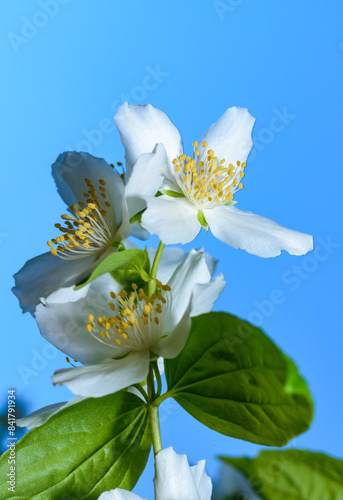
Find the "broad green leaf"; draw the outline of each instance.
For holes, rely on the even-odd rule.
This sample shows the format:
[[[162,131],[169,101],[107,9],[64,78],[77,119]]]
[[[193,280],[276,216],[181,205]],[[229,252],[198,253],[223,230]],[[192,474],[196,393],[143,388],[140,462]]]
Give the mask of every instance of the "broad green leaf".
[[[260,329],[228,313],[213,312],[193,318],[190,335],[184,349],[177,358],[165,361],[165,369],[169,392],[167,396],[172,396],[182,407],[203,424],[220,433],[255,443],[271,446],[283,446],[292,438],[307,430],[313,417],[313,405],[308,387],[299,374],[295,365]]]
[[[254,459],[220,457],[222,461],[240,470],[247,478],[253,488],[262,500],[336,500],[343,499],[343,461],[323,454],[294,449],[278,451],[263,451]]]
[[[15,494],[8,490],[7,476],[10,466],[8,463],[9,451],[0,458],[0,499],[59,500],[73,498],[88,500],[97,499],[102,492],[118,487],[131,490],[139,478],[145,467],[151,446],[151,441],[146,407],[140,398],[126,391],[100,398],[91,398],[69,407],[52,416],[45,424],[28,432],[16,445],[16,485]]]
[[[107,256],[93,271],[88,279],[75,287],[76,290],[86,285],[102,275],[109,272],[113,272],[124,269],[134,271],[140,275],[145,272],[146,264],[147,266],[146,258],[146,254],[143,250],[137,249],[129,249],[121,251],[114,252]]]

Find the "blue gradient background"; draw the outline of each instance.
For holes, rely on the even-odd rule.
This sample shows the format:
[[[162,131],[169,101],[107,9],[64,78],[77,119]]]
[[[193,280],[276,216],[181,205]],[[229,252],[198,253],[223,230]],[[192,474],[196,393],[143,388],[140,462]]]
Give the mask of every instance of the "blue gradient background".
[[[2,216],[0,226],[0,242],[2,274],[2,334],[1,393],[5,401],[8,387],[16,387],[19,401],[26,402],[28,411],[71,397],[68,389],[51,387],[50,376],[54,370],[66,366],[65,355],[48,352],[32,318],[21,314],[16,298],[11,294],[12,276],[29,258],[46,251],[46,242],[54,233],[54,224],[66,209],[58,196],[50,172],[50,165],[65,149],[84,149],[111,162],[123,160],[123,147],[111,121],[118,105],[127,99],[133,104],[150,102],[165,111],[181,131],[186,149],[231,105],[244,106],[257,118],[254,133],[256,145],[246,172],[245,187],[238,197],[239,207],[268,217],[288,227],[313,234],[318,253],[305,257],[293,257],[286,254],[274,259],[260,259],[229,247],[202,232],[193,245],[202,246],[220,260],[219,269],[225,274],[228,285],[215,307],[258,322],[283,349],[294,358],[310,384],[316,404],[316,415],[311,429],[290,445],[340,455],[342,445],[337,436],[342,424],[342,354],[343,346],[341,321],[342,245],[342,148],[343,4],[337,0],[332,2],[303,0],[280,2],[242,0],[215,2],[190,0],[127,2],[65,0],[54,17],[41,17],[43,2],[14,0],[3,3],[1,21],[1,162]],[[257,454],[258,446],[221,436],[201,425],[170,400],[161,409],[163,446],[173,445],[178,453],[185,452],[192,463],[206,458],[208,472],[215,477],[218,472],[217,454]],[[142,496],[152,498],[152,459],[135,489]],[[14,48],[14,34],[22,36],[27,20],[45,24]],[[268,308],[266,302],[276,288],[282,291],[283,303]],[[107,128],[102,138],[94,132],[92,142],[85,135],[105,124]],[[159,67],[163,75],[156,80],[146,78],[147,73]],[[37,361],[37,353],[50,353],[50,359]],[[20,374],[24,367],[34,370],[26,377]],[[283,123],[275,118],[280,113],[289,117]],[[331,240],[336,245],[328,250],[323,243]]]

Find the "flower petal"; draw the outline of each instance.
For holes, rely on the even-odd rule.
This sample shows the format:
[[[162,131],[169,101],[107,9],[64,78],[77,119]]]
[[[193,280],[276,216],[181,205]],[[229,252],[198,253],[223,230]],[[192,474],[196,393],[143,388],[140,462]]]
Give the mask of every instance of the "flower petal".
[[[137,221],[130,225],[130,227],[131,235],[142,240],[144,240],[148,239],[149,235],[149,232],[142,227],[138,221]]]
[[[201,140],[200,145],[205,141],[208,143],[208,148],[213,150],[216,157],[227,160],[226,162],[234,164],[238,161],[242,163],[246,161],[253,145],[251,134],[255,122],[255,118],[245,108],[231,107],[223,114],[221,118],[206,131]]]
[[[159,340],[155,345],[153,349],[156,354],[164,358],[171,359],[176,357],[182,350],[185,345],[188,338],[191,326],[190,312],[191,304],[190,302],[182,317],[173,330],[165,337]]]
[[[156,475],[154,480],[155,490],[155,496],[156,500],[210,500],[210,496],[205,496],[198,490],[194,476],[188,462],[187,456],[178,454],[170,447],[161,451],[157,454],[155,463]],[[206,486],[203,480],[199,480],[199,486],[203,488]],[[198,476],[197,472],[195,475]]]
[[[165,172],[165,176],[172,181],[175,178],[171,168],[171,163],[174,158],[182,154],[183,150],[182,145],[182,140],[178,130],[165,113],[149,104],[147,105],[128,105],[127,102],[120,106],[118,111],[114,118],[121,137],[121,139],[126,151],[126,166],[128,173],[136,162],[141,154],[151,152],[157,143],[163,143],[167,151],[168,168]]]
[[[191,471],[193,475],[198,492],[199,492],[200,500],[210,500],[212,493],[212,483],[211,478],[207,475],[205,470],[206,462],[205,460],[201,460],[196,465],[191,467]]]
[[[95,290],[90,289],[87,296],[76,302],[64,303],[46,303],[46,305],[38,305],[36,310],[35,317],[42,336],[57,348],[72,358],[84,364],[94,363],[98,363],[107,358],[122,355],[128,351],[114,344],[113,346],[102,342],[91,335],[86,328],[88,321],[88,315],[93,314],[95,318],[108,314],[107,305],[109,300]]]
[[[65,385],[74,393],[86,397],[100,397],[117,392],[136,383],[143,381],[148,376],[149,366],[149,351],[143,351],[141,352],[133,352],[121,359],[108,359],[99,364],[95,364],[87,366],[57,370],[52,377],[52,381],[55,386]]]
[[[52,173],[60,195],[68,207],[75,203],[86,200],[82,193],[87,192],[87,186],[84,180],[89,178],[92,182],[97,190],[100,179],[104,180],[106,184],[107,201],[111,202],[111,209],[107,210],[107,217],[111,219],[111,227],[118,227],[122,219],[122,209],[124,193],[124,182],[116,171],[102,159],[83,152],[67,152],[60,155],[52,166]],[[99,198],[101,193],[97,192]]]
[[[33,313],[41,297],[45,298],[59,288],[68,286],[74,284],[83,279],[90,273],[97,256],[91,256],[69,261],[60,259],[48,252],[27,261],[23,267],[14,275],[15,281],[15,286],[12,290],[19,300],[23,312],[29,312]]]
[[[182,248],[178,247],[166,247],[163,252],[160,261],[157,272],[157,279],[161,281],[164,284],[168,283],[172,275],[177,267],[184,261],[186,257],[186,253]],[[147,250],[151,264],[153,261],[156,253],[156,249],[151,248]]]
[[[219,260],[215,259],[212,255],[206,252],[205,251],[204,247],[201,247],[197,249],[198,252],[202,252],[204,255],[208,269],[211,275],[212,276],[216,270]]]
[[[19,427],[25,427],[30,429],[36,427],[40,426],[46,422],[52,415],[65,408],[79,402],[85,398],[78,396],[76,396],[69,401],[70,402],[65,402],[49,405],[40,409],[35,411],[29,415],[25,417],[16,420],[16,425]]]
[[[102,493],[98,499],[99,500],[144,500],[139,496],[129,491],[118,488],[116,488],[116,489],[105,492]]]
[[[177,267],[168,283],[171,288],[172,300],[172,307],[166,320],[170,329],[174,328],[180,320],[189,304],[196,284],[208,284],[211,278],[205,259],[204,254],[196,251],[193,248],[188,254],[185,260]]]
[[[217,208],[204,210],[204,214],[207,221],[214,236],[229,245],[237,249],[239,248],[245,250],[249,253],[262,257],[274,257],[278,255],[284,250],[293,255],[304,255],[313,249],[313,240],[312,236],[283,227],[276,223],[264,217],[248,212],[244,212],[232,206],[218,206]]]
[[[157,144],[152,153],[145,153],[140,156],[132,169],[125,188],[125,194],[130,218],[142,210],[146,207],[145,196],[155,196],[162,184],[163,178],[163,171],[165,170],[167,163],[165,147],[161,144]]]
[[[216,300],[218,299],[226,284],[223,274],[220,274],[210,282],[205,284],[196,284],[194,287],[191,305],[190,315],[191,317],[206,313],[211,311],[213,307]]]
[[[193,206],[184,198],[173,198],[165,195],[155,198],[147,198],[147,209],[142,216],[142,226],[148,230],[152,234],[157,234],[162,242],[166,244],[174,244],[178,243],[185,244],[191,241],[196,237],[200,230],[201,226],[197,218],[197,209]]]

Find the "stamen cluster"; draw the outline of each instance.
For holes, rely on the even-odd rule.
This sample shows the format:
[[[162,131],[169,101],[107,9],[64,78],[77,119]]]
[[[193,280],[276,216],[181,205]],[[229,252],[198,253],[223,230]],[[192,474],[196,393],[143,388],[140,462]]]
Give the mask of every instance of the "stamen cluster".
[[[86,250],[88,255],[92,253],[97,253],[106,247],[111,240],[112,232],[106,217],[107,213],[106,208],[111,208],[111,203],[107,200],[106,185],[105,180],[99,179],[97,190],[90,179],[86,178],[84,180],[88,189],[83,195],[87,202],[81,201],[76,204],[71,205],[70,208],[74,215],[64,213],[61,217],[64,222],[64,226],[56,222],[55,227],[63,234],[47,242],[52,254],[68,260],[81,257]]]
[[[109,307],[115,314],[108,316],[99,316],[96,321],[93,314],[88,315],[87,331],[99,340],[120,346],[123,341],[125,341],[125,346],[134,350],[149,349],[150,345],[158,336],[157,328],[160,323],[160,317],[166,305],[170,305],[170,297],[166,294],[171,291],[170,285],[164,285],[159,281],[157,281],[157,292],[150,296],[147,295],[142,288],[138,289],[137,284],[132,284],[132,291],[128,294],[124,288],[117,296],[114,292],[109,293],[113,300],[108,303]]]
[[[202,145],[203,149],[202,154],[198,148],[198,143],[196,140],[193,144],[194,151],[193,158],[184,154],[173,160],[173,164],[175,168],[176,179],[184,194],[192,204],[208,208],[212,208],[217,205],[227,204],[233,201],[235,191],[243,189],[241,180],[244,176],[244,169],[247,163],[236,162],[236,165],[230,164],[225,167],[226,159],[221,159],[219,163],[214,151],[208,148],[208,144],[205,140]]]

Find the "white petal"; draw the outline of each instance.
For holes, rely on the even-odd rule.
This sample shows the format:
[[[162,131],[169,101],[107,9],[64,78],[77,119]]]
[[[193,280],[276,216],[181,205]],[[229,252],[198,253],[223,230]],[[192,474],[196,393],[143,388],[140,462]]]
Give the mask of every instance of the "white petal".
[[[114,490],[108,491],[101,494],[98,500],[144,500],[139,496],[129,491],[118,488]]]
[[[236,164],[237,161],[246,162],[248,156],[253,145],[251,134],[255,119],[252,115],[250,115],[247,109],[243,108],[232,107],[227,110],[218,121],[207,130],[201,139],[200,144],[204,141],[208,141],[208,149],[212,149],[216,157],[220,159],[224,159],[229,163]]]
[[[235,498],[239,493],[241,496],[241,498],[245,498],[251,500],[262,500],[257,496],[247,478],[244,474],[237,469],[226,464],[223,464],[221,470],[220,474],[215,486],[215,498],[219,500],[229,497]]]
[[[76,302],[82,298],[86,297],[89,290],[90,285],[89,284],[77,290],[76,291],[74,286],[60,288],[52,293],[46,298],[41,297],[41,302],[43,305],[52,304],[59,304],[72,302]]]
[[[208,284],[211,278],[203,253],[191,250],[184,261],[176,269],[168,283],[171,288],[172,300],[172,306],[167,321],[170,326],[174,327],[180,320],[189,304],[196,284],[206,283]]]
[[[142,226],[148,230],[152,234],[157,234],[162,242],[169,245],[178,243],[185,244],[191,241],[196,237],[200,230],[201,226],[197,218],[197,209],[193,206],[184,198],[175,198],[164,195],[156,198],[147,198],[147,209],[142,216]]]
[[[102,179],[106,182],[106,188],[107,198],[111,205],[111,209],[106,210],[109,218],[111,217],[112,227],[118,227],[122,219],[122,208],[124,192],[124,184],[117,172],[112,169],[103,159],[95,157],[87,153],[67,152],[60,155],[52,166],[52,173],[54,178],[60,195],[66,203],[68,207],[74,203],[78,203],[85,200],[83,193],[87,192],[87,186],[83,179],[89,178],[97,190],[99,180]],[[101,196],[99,191],[98,196]]]
[[[191,302],[188,306],[184,312],[183,316],[172,331],[164,338],[160,339],[153,348],[153,351],[158,355],[164,358],[171,359],[176,357],[181,352],[185,345],[188,338],[191,326],[190,312]]]
[[[186,455],[180,455],[175,452],[172,447],[170,447],[161,451],[157,454],[155,463],[156,475],[154,480],[155,490],[155,496],[156,500],[210,500],[211,497],[201,496],[197,486]],[[200,481],[199,486],[204,487],[204,482]]]
[[[30,429],[36,427],[40,426],[46,422],[52,415],[65,408],[72,405],[77,403],[83,400],[85,398],[78,396],[76,396],[69,401],[70,402],[65,402],[49,405],[40,409],[35,411],[29,415],[25,417],[16,420],[16,425],[19,427],[26,427]]]
[[[219,260],[215,259],[212,255],[206,252],[205,253],[204,247],[201,247],[196,250],[199,252],[203,252],[204,254],[204,258],[205,258],[208,269],[211,275],[212,276],[216,270]]]
[[[27,261],[23,267],[14,275],[15,281],[15,286],[12,290],[17,297],[24,312],[29,312],[33,313],[41,297],[45,298],[57,289],[70,286],[82,280],[90,273],[95,260],[96,256],[91,256],[69,261],[60,259],[48,252]]]
[[[211,311],[213,307],[216,300],[218,299],[226,284],[223,274],[220,274],[210,282],[205,284],[197,284],[194,286],[190,313],[191,317],[206,313]]]
[[[121,137],[122,142],[125,148],[126,152],[127,171],[129,172],[132,167],[136,162],[141,154],[151,152],[157,143],[163,143],[166,149],[168,162],[168,168],[165,172],[166,177],[170,177],[170,181],[174,179],[174,174],[171,168],[171,163],[174,158],[182,154],[183,150],[181,137],[178,130],[165,113],[149,104],[147,105],[129,105],[125,102],[119,109],[114,118]]]
[[[158,144],[152,153],[146,153],[141,155],[138,159],[132,170],[126,185],[125,194],[130,218],[142,210],[146,207],[145,196],[155,196],[162,184],[163,178],[163,171],[165,170],[167,163],[165,147],[161,144]]]
[[[210,477],[206,473],[205,468],[206,464],[205,460],[201,460],[196,465],[191,467],[191,471],[193,475],[199,494],[201,500],[210,500],[212,493],[212,482]]]
[[[157,273],[157,279],[161,281],[163,284],[167,284],[178,265],[184,261],[186,257],[186,253],[182,248],[178,247],[166,247],[163,251],[158,268]],[[148,251],[150,262],[152,264],[156,253],[156,249],[149,248]]]
[[[244,212],[232,206],[220,206],[210,210],[204,210],[204,214],[207,221],[214,236],[232,247],[245,250],[249,253],[262,257],[274,257],[278,255],[284,250],[293,255],[304,255],[313,249],[313,240],[312,236],[289,229],[285,228],[274,222],[268,219],[249,212]]]
[[[90,289],[86,297],[79,300],[80,301],[70,303],[38,305],[36,310],[35,317],[42,336],[57,348],[73,359],[85,364],[98,363],[107,358],[121,355],[128,351],[115,344],[111,345],[102,342],[91,335],[86,328],[88,321],[88,315],[93,314],[95,318],[108,314],[108,310],[103,307],[107,305],[108,300],[97,292]]]
[[[138,221],[137,221],[132,224],[131,225],[130,229],[131,233],[131,235],[142,240],[144,240],[148,239],[149,235],[149,232],[143,228],[142,227]]]
[[[108,359],[101,363],[87,366],[67,369],[57,370],[52,377],[52,381],[55,386],[65,385],[74,393],[86,397],[100,397],[117,392],[129,386],[142,381],[147,377],[149,369],[149,351],[143,351],[141,352],[134,352],[123,358],[118,360],[114,359]]]

